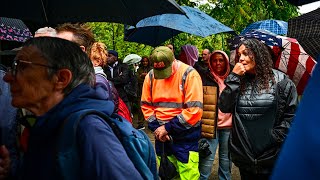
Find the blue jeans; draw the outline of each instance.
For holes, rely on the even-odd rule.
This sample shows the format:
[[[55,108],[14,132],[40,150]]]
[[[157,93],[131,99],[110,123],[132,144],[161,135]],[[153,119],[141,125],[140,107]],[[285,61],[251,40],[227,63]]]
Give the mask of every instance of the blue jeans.
[[[212,153],[208,157],[204,158],[200,158],[199,161],[200,180],[207,180],[210,176],[213,164],[216,151],[218,145],[219,143],[219,167],[218,172],[219,180],[231,180],[231,172],[232,162],[230,158],[229,157],[229,153],[228,142],[231,129],[218,129],[217,131],[217,135],[216,139],[206,139],[208,143],[210,146],[209,148]]]

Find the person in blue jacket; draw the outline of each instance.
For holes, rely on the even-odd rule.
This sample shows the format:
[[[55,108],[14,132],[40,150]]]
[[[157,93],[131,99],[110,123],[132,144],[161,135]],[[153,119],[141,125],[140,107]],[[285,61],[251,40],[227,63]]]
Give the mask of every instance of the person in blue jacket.
[[[279,157],[276,163],[272,176],[271,180],[281,180],[285,179],[296,180],[304,179],[309,180],[316,180],[320,178],[320,155],[318,154],[320,151],[320,142],[319,129],[320,123],[318,113],[320,110],[320,106],[318,105],[320,100],[320,93],[319,95],[320,87],[320,67],[318,63],[315,68],[309,81],[304,93],[298,109],[292,126],[290,130],[287,138],[280,153]],[[320,55],[316,61],[319,62],[320,60]]]
[[[28,147],[27,151],[24,155],[23,160],[19,174],[22,179],[47,179],[45,180],[61,179],[62,174],[60,170],[57,166],[57,150],[58,138],[61,128],[70,115],[78,111],[88,109],[94,109],[107,115],[111,115],[114,109],[114,105],[111,100],[107,99],[106,91],[100,87],[94,87],[95,81],[95,73],[91,62],[87,55],[81,50],[77,44],[63,39],[51,37],[41,37],[30,39],[25,42],[22,48],[18,53],[3,79],[10,84],[13,106],[26,109],[30,111],[36,116],[36,123],[31,127]],[[76,173],[81,179],[143,179],[127,155],[122,145],[113,132],[110,126],[99,116],[93,114],[89,114],[80,121],[76,129],[76,147],[78,153],[72,165],[79,167]],[[0,151],[1,161],[0,166],[0,177],[5,177],[8,172],[8,167],[10,164],[10,158],[8,153],[4,147]],[[70,179],[76,179],[71,174]],[[74,134],[71,130],[70,136]]]
[[[10,172],[11,176],[14,176],[16,169],[18,165],[18,158],[17,135],[18,126],[17,117],[17,108],[14,108],[11,104],[11,98],[9,85],[2,80],[5,75],[6,68],[1,64],[0,65],[0,119],[0,144],[6,146],[10,154],[11,159],[11,163]]]

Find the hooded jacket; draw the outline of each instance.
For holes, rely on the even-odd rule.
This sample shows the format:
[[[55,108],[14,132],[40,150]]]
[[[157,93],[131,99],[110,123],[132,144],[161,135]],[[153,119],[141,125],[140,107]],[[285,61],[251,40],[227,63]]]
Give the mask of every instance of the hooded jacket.
[[[193,67],[196,62],[198,61],[198,57],[199,53],[196,47],[192,45],[185,45],[181,47],[184,52],[185,52],[186,56],[186,62],[184,62],[181,58],[181,62],[182,61],[187,64]]]
[[[202,120],[202,124],[201,133],[202,137],[209,138],[211,139],[215,137],[217,128],[231,128],[232,124],[232,120],[230,112],[227,116],[221,116],[221,114],[226,114],[221,112],[218,108],[218,101],[219,95],[223,88],[220,88],[218,81],[223,83],[224,80],[230,72],[229,58],[223,51],[217,50],[210,55],[217,53],[221,53],[225,57],[226,63],[226,67],[227,69],[225,74],[221,78],[213,72],[211,57],[208,64],[200,61],[195,64],[194,67],[199,73],[201,77],[203,84],[203,94],[204,98],[203,100],[204,104]],[[218,112],[220,116],[219,118]]]
[[[216,51],[213,51],[210,57],[209,63],[210,73],[214,79],[217,83],[219,88],[218,89],[218,95],[220,95],[223,90],[224,90],[226,86],[224,82],[224,81],[230,73],[229,57],[228,56],[224,51],[218,50],[214,50]],[[211,58],[215,53],[219,53],[223,55],[226,62],[225,61],[226,70],[225,74],[221,76],[215,73],[215,72],[213,69],[213,67]],[[232,117],[231,113],[224,113],[219,110],[221,109],[218,109],[218,120],[217,122],[218,128],[231,128],[232,124]]]
[[[59,178],[56,166],[56,143],[59,133],[59,129],[66,118],[73,112],[85,109],[95,109],[108,115],[111,115],[114,109],[112,101],[108,99],[107,91],[100,87],[92,88],[87,85],[82,84],[77,87],[59,103],[42,116],[37,117],[37,121],[30,130],[30,136],[28,149],[24,156],[21,173],[21,179],[32,179],[37,180],[44,179],[51,180]],[[110,126],[101,118],[96,115],[86,115],[80,122],[77,129],[76,136],[77,144],[79,149],[80,167],[81,171],[79,172],[82,179],[141,179],[140,175],[128,157],[122,145],[113,132]]]

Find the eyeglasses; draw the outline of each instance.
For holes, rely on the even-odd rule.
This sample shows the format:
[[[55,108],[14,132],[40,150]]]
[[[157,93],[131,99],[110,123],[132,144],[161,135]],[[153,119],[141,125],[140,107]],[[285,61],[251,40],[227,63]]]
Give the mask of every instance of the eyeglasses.
[[[11,73],[11,75],[15,77],[17,75],[18,69],[18,65],[21,63],[32,65],[35,65],[44,67],[49,68],[56,69],[55,67],[51,66],[38,63],[30,62],[31,61],[18,60],[14,60],[10,68],[9,66],[7,69],[7,73]]]

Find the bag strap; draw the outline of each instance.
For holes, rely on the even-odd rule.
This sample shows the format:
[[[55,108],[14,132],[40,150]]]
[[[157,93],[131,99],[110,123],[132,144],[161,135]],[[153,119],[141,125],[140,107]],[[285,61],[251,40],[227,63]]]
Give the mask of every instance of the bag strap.
[[[154,69],[150,70],[149,74],[150,86],[150,90],[151,104],[153,105],[152,91],[153,83],[153,70]]]
[[[59,128],[57,136],[55,156],[57,161],[54,167],[57,167],[57,171],[61,179],[72,180],[80,179],[79,175],[80,163],[78,145],[76,139],[78,126],[81,119],[88,115],[94,114],[100,117],[110,125],[114,133],[120,141],[122,141],[122,137],[119,131],[116,127],[117,127],[111,120],[109,116],[108,116],[103,113],[93,109],[87,109],[83,110],[77,111],[69,115],[62,123]],[[119,115],[114,114],[113,115],[116,119]],[[119,121],[123,121],[122,118],[118,118]]]
[[[185,97],[185,85],[186,79],[189,73],[193,70],[194,70],[194,68],[190,66],[189,66],[184,73],[182,77],[182,83],[183,93]]]
[[[57,144],[58,152],[63,151],[71,147],[76,147],[76,143],[75,138],[76,140],[76,135],[77,127],[80,121],[83,117],[87,115],[86,113],[79,113],[82,111],[78,111],[71,114],[64,120],[59,129],[58,138]],[[70,131],[72,131],[72,135],[70,135]]]
[[[105,121],[107,122],[114,132],[117,137],[117,138],[121,139],[122,137],[119,131],[117,126],[111,121],[110,117],[103,113],[94,109],[84,109],[86,110],[81,110],[73,113],[66,118],[60,128],[60,134],[59,132],[60,137],[64,137],[62,141],[57,142],[59,147],[62,149],[65,147],[70,147],[75,146],[75,142],[77,130],[78,125],[81,119],[88,115],[96,115],[100,117]],[[116,114],[112,114],[112,118],[116,118],[120,121],[124,121],[123,120],[120,116]],[[70,130],[72,130],[72,136],[70,136]]]
[[[107,78],[107,77],[106,75],[101,73],[97,73],[96,75],[96,79],[97,77],[101,77],[98,79],[103,81],[103,82],[106,86],[107,90],[109,94],[109,96],[112,100],[114,98],[112,94],[112,86]]]

